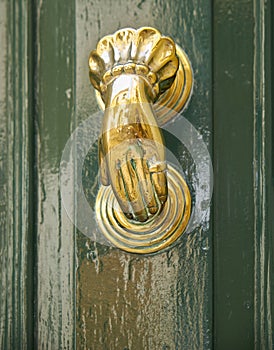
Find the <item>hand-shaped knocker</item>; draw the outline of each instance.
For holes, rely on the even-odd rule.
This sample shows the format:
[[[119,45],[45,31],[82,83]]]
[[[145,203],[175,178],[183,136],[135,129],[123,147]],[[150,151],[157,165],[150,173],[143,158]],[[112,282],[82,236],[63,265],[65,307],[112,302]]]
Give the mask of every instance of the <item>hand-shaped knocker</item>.
[[[166,205],[168,194],[167,168],[165,156],[165,148],[162,133],[158,126],[159,114],[155,112],[155,102],[159,103],[164,96],[164,106],[179,110],[186,102],[191,92],[192,78],[190,64],[182,50],[179,61],[173,40],[160,34],[155,28],[144,27],[137,30],[129,28],[120,30],[112,35],[106,36],[99,41],[96,49],[90,53],[89,61],[90,81],[100,94],[100,98],[105,108],[102,131],[99,141],[99,154],[101,181],[104,186],[110,185],[123,213],[128,222],[120,215],[113,217],[113,213],[101,214],[102,208],[98,207],[99,224],[103,226],[102,230],[111,242],[125,250],[139,252],[138,243],[135,243],[135,236],[128,233],[135,230],[137,226],[144,232],[153,232],[144,237],[151,246],[146,252],[160,250],[158,246],[151,237],[156,236],[151,225],[151,220],[164,211],[164,216],[158,224],[158,231],[163,233],[164,245],[168,245],[178,237],[177,227],[185,227],[190,214],[190,203],[184,212],[181,207],[185,205],[185,193],[189,194],[187,186],[182,178],[182,188],[175,189],[180,176],[175,176],[173,182],[173,198],[177,197],[176,190],[183,193],[178,198],[177,204],[173,203],[175,199],[169,200],[168,209]],[[168,215],[174,218],[176,228],[164,228],[163,223]],[[120,235],[121,227],[127,227],[127,234],[121,233],[121,237],[115,237],[116,233]],[[139,234],[137,241],[143,237]],[[108,223],[106,217],[113,223]],[[141,227],[141,223],[147,225]],[[156,237],[155,242],[160,240]],[[145,242],[140,245],[145,246]]]
[[[95,51],[91,52],[89,60],[90,78],[93,85],[100,92],[105,105],[102,135],[99,144],[101,179],[103,185],[111,185],[122,210],[128,218],[140,221],[145,221],[152,215],[159,211],[167,199],[167,190],[165,152],[163,138],[157,123],[154,110],[152,105],[165,90],[169,88],[175,77],[178,67],[175,44],[170,38],[164,37],[156,30],[152,28],[141,28],[140,30],[128,29],[119,31],[113,36],[107,36],[100,40]]]

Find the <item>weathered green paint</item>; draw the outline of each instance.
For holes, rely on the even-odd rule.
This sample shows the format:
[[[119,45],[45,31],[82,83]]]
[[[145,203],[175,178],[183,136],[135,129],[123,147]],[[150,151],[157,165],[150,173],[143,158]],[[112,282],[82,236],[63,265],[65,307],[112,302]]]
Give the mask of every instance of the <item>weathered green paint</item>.
[[[27,1],[1,1],[0,2],[0,20],[1,34],[0,45],[1,49],[0,62],[0,190],[1,194],[0,205],[0,349],[32,349],[33,341],[33,236],[34,230],[32,218],[32,201],[31,184],[33,167],[32,156],[32,132],[31,107],[29,103],[31,96],[28,71],[30,63],[27,58],[28,52],[27,38],[28,38],[29,10]]]
[[[115,249],[105,249],[78,233],[77,307],[77,347],[83,349],[204,349],[211,348],[212,333],[211,322],[211,250],[202,249],[209,244],[210,234],[207,218],[201,228],[184,239],[182,243],[167,252],[151,257],[140,257],[127,254]],[[193,67],[195,81],[194,92],[188,109],[184,114],[200,131],[210,148],[211,130],[211,20],[210,1],[146,1],[138,2],[134,1],[106,2],[83,0],[76,3],[76,43],[77,47],[76,68],[76,112],[77,122],[85,119],[98,109],[93,89],[88,81],[87,60],[90,50],[95,48],[98,40],[103,36],[114,32],[120,28],[129,27],[153,26],[161,30],[162,34],[169,35],[180,45],[185,48]],[[94,129],[100,128],[101,120],[94,119]],[[179,119],[176,123],[176,128],[182,127]],[[90,158],[94,166],[99,160]]]
[[[214,3],[213,54],[214,70],[214,168],[215,172],[214,209],[214,334],[216,349],[273,349],[272,330],[271,301],[270,291],[273,286],[271,275],[273,268],[271,257],[271,236],[273,229],[270,224],[271,210],[273,216],[273,183],[271,179],[271,127],[271,110],[269,104],[267,109],[265,98],[270,98],[270,36],[266,34],[270,24],[270,16],[266,17],[270,6],[270,2],[252,1],[218,1]]]
[[[274,78],[272,68],[274,42],[270,0],[210,1],[193,0],[185,1],[94,1],[84,0],[54,1],[0,0],[1,47],[0,66],[0,177],[1,190],[0,213],[0,348],[7,349],[210,349],[272,349],[273,304],[270,293],[273,288],[273,214],[274,210],[273,113],[274,103],[271,99]],[[210,150],[213,143],[215,181],[213,215],[210,222],[206,221],[201,229],[187,237],[170,251],[146,258],[127,254],[95,244],[75,229],[69,220],[61,203],[59,180],[59,168],[62,151],[67,139],[78,124],[98,109],[88,78],[87,56],[99,38],[124,26],[138,27],[143,25],[155,26],[186,49],[194,68],[195,84],[192,100],[184,115],[201,133]],[[96,169],[96,152],[89,155],[93,175]],[[94,129],[99,130],[101,120],[95,120]]]
[[[36,185],[37,199],[36,227],[37,231],[36,292],[36,311],[35,338],[36,346],[41,349],[73,349],[75,340],[74,330],[75,308],[74,296],[75,292],[75,229],[69,220],[61,203],[59,176],[59,169],[62,152],[67,139],[75,126],[74,117],[74,84],[75,68],[74,64],[75,46],[74,34],[75,28],[74,2],[52,1],[36,1],[34,15],[36,27],[35,68],[36,85],[35,90],[36,151],[37,181]]]

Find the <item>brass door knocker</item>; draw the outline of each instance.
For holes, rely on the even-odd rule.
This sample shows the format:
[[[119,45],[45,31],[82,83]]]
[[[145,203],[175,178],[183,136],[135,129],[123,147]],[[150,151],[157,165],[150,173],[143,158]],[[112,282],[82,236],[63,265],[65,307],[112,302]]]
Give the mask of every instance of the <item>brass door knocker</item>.
[[[99,154],[101,181],[102,185],[97,196],[96,209],[97,220],[102,232],[112,244],[124,250],[136,253],[152,253],[165,248],[174,242],[184,231],[190,218],[191,208],[191,196],[187,185],[182,175],[171,166],[166,164],[164,141],[158,125],[162,125],[169,120],[184,107],[190,96],[193,82],[191,66],[185,53],[168,37],[162,36],[158,30],[148,27],[143,27],[137,30],[129,28],[122,29],[111,35],[103,37],[99,42],[96,49],[90,53],[89,61],[90,79],[97,92],[98,103],[104,110],[104,115],[101,136],[99,140]]]

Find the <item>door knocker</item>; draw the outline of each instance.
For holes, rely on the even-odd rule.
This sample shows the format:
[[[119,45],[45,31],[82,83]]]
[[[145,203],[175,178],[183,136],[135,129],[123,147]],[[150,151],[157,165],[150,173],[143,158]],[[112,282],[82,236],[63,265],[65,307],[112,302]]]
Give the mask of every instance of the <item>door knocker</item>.
[[[101,181],[102,185],[97,196],[96,205],[97,220],[102,232],[113,245],[126,251],[136,253],[152,253],[166,248],[178,239],[185,230],[191,214],[191,195],[186,182],[181,174],[174,168],[166,163],[164,141],[159,127],[174,117],[186,104],[191,94],[193,81],[191,65],[184,51],[168,37],[162,36],[158,30],[148,27],[143,27],[137,30],[130,28],[122,29],[111,35],[103,37],[89,56],[89,70],[91,83],[97,91],[97,100],[104,112],[101,135],[99,141],[99,157]]]

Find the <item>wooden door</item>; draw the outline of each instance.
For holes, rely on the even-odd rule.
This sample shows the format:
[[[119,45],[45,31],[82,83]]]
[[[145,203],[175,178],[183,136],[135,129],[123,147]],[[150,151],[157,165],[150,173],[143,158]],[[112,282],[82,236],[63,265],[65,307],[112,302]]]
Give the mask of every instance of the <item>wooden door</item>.
[[[1,169],[0,306],[0,349],[199,349],[273,349],[272,333],[273,305],[271,294],[273,286],[273,247],[272,241],[274,200],[272,103],[271,98],[273,75],[271,64],[273,57],[273,24],[271,20],[271,2],[206,0],[162,1],[98,1],[82,0],[72,1],[0,0],[1,43],[0,70],[1,111],[0,128]],[[90,51],[101,37],[124,27],[136,27],[153,26],[172,38],[185,49],[192,64],[195,82],[190,104],[183,114],[200,133],[211,155],[214,168],[214,195],[208,214],[197,229],[168,251],[151,256],[132,255],[94,242],[76,228],[70,220],[62,203],[60,184],[60,162],[65,145],[73,130],[98,110],[94,92],[89,82],[87,60]],[[96,186],[92,166],[90,170],[91,197]],[[96,168],[98,154],[90,152],[89,160]],[[94,131],[100,130],[100,120],[94,120]],[[79,214],[75,204],[75,221]],[[175,127],[181,127],[179,118]]]

